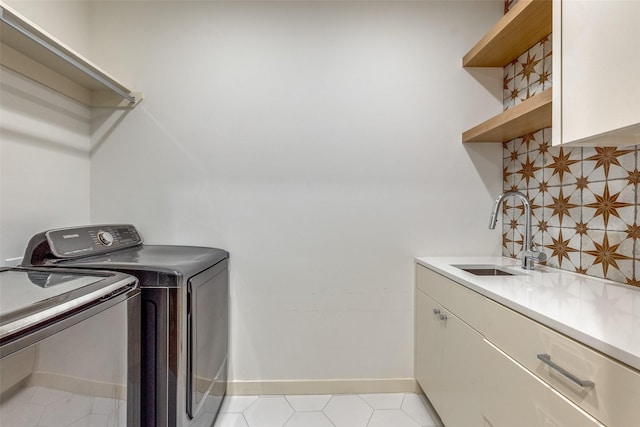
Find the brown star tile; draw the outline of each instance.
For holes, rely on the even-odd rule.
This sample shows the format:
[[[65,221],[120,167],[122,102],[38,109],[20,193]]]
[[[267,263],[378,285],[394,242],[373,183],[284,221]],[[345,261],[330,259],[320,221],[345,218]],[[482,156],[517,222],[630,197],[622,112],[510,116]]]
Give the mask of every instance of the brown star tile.
[[[516,88],[512,89],[509,95],[509,99],[507,102],[507,109],[512,107],[520,103],[525,99],[526,99],[526,91],[527,90],[523,91],[521,89]]]
[[[512,180],[513,173],[514,172],[510,171],[508,166],[507,166],[503,168],[503,186],[507,186],[511,184]]]
[[[528,82],[526,78],[522,73],[522,63],[519,57],[515,64],[514,86],[514,90],[511,97],[513,101],[514,106],[519,104],[528,98]]]
[[[536,92],[536,93],[540,92],[549,87],[549,83],[551,78],[551,75],[550,70],[544,69],[540,75],[539,74],[538,88],[538,92]]]
[[[544,195],[544,218],[550,226],[557,227],[574,228],[577,221],[581,220],[581,192],[574,184],[560,187],[549,187],[549,191]]]
[[[638,186],[640,183],[640,169],[639,171],[637,167],[633,170],[628,172],[627,181],[628,179],[629,184]]]
[[[514,148],[514,141],[513,139],[509,141],[503,143],[503,159],[505,159],[509,157]]]
[[[546,160],[546,155],[551,147],[552,147],[551,138],[551,128],[544,128],[546,129],[542,129],[542,141],[540,142],[539,143],[537,148],[539,153],[543,156],[543,160],[547,161]]]
[[[528,92],[528,97],[534,96],[542,92],[544,88],[544,82],[541,75],[545,74],[544,69],[544,45],[541,43],[536,43],[527,53],[527,57],[526,61],[523,65],[522,71],[523,75],[527,76]],[[548,76],[545,75],[545,81]]]
[[[531,205],[532,217],[532,224],[544,220],[544,199],[545,193],[536,189],[531,189],[526,191],[527,198],[529,199]]]
[[[512,139],[514,140],[509,141],[509,156],[513,161],[517,160],[518,156],[524,152],[523,148],[522,147],[522,139],[523,138],[520,137],[516,138]]]
[[[522,136],[522,142],[527,152],[535,151],[540,154],[540,146],[543,142],[543,130],[541,129],[539,130]]]
[[[508,245],[512,240],[509,235],[509,232],[506,232],[502,234],[503,250],[508,249],[509,246]]]
[[[589,230],[586,236],[583,236],[582,243],[582,268],[586,269],[588,275],[605,278],[621,283],[625,283],[630,279],[634,279],[634,261],[633,257],[629,255],[633,249],[633,239],[626,238],[626,233],[613,231]]]
[[[586,234],[588,230],[587,224],[581,221],[579,222],[577,222],[574,228],[575,228],[576,235],[577,234],[581,236]]]
[[[513,253],[515,258],[521,258],[523,250],[524,242],[524,225],[520,225],[514,230]]]
[[[581,169],[582,168],[580,148],[566,148],[561,146],[550,148],[545,156],[544,169],[544,174],[545,178],[549,183],[549,185],[561,185],[572,184],[576,182],[578,177],[582,175]]]
[[[517,152],[514,145],[516,145],[512,139],[507,145],[506,149],[504,150],[503,165],[503,190],[508,191],[511,187],[515,185],[515,175],[517,159]]]
[[[506,65],[503,69],[503,106],[504,110],[514,107],[514,99],[512,95],[514,91],[515,87],[515,62]]]
[[[627,227],[626,233],[627,231],[627,237],[631,239],[640,239],[640,225],[636,223],[629,225]]]
[[[636,155],[635,150],[626,148],[612,147],[585,147],[583,150],[583,174],[589,178],[592,182],[623,178],[628,178],[630,172],[636,168]]]
[[[586,268],[578,267],[574,270],[577,273],[586,275],[587,274],[587,270]]]
[[[519,57],[516,69],[516,77],[521,76],[526,83],[529,87],[533,82],[537,81],[539,75],[542,70],[542,61],[544,56],[543,47],[541,44],[537,44]]]
[[[635,186],[628,185],[627,180],[621,179],[602,182],[591,183],[588,188],[583,191],[583,207],[582,211],[584,220],[590,229],[608,230],[615,231],[626,231],[628,226],[636,221],[635,216],[636,207],[635,202]]]
[[[536,227],[537,227],[538,231],[544,232],[548,230],[548,226],[547,222],[543,220],[539,220],[536,225],[533,226]]]
[[[534,249],[541,250],[539,251],[545,252],[544,249],[544,238],[546,234],[546,232],[540,230],[534,225],[536,224],[532,224],[532,242]]]
[[[515,175],[514,177],[516,185],[520,188],[527,189],[538,188],[540,183],[543,179],[543,157],[536,151],[532,151],[518,157],[518,160],[515,166]]]
[[[548,256],[547,265],[553,267],[573,271],[580,266],[580,258],[581,236],[577,234],[570,229],[564,229],[557,227],[549,227],[544,238],[543,252]]]
[[[502,231],[503,231],[502,236],[502,252],[503,256],[508,257],[514,257],[514,234],[512,229],[507,224],[503,224]]]
[[[548,127],[543,129],[543,141],[547,146],[547,148],[551,148],[553,145],[552,134],[553,136],[552,127]],[[547,150],[546,149],[545,153],[540,153],[544,154],[549,151]]]
[[[634,277],[632,278],[627,279],[627,285],[632,286],[636,286],[640,288],[640,280],[638,280],[638,279]]]
[[[508,225],[513,231],[518,226],[524,224],[524,211],[521,204],[517,198],[509,197],[503,201],[503,222]]]
[[[576,178],[576,187],[581,190],[588,188],[589,182],[588,178],[584,177],[585,176],[581,176]]]
[[[545,181],[541,181],[538,186],[538,188],[537,188],[540,193],[544,193],[548,192],[549,187],[548,182]]]

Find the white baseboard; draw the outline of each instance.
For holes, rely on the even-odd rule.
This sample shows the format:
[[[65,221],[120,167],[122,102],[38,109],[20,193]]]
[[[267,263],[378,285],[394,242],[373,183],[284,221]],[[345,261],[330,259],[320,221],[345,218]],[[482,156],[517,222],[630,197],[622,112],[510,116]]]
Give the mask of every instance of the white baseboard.
[[[30,375],[29,385],[46,387],[73,393],[114,399],[125,400],[127,395],[126,389],[126,385],[107,383],[84,378],[78,378],[54,373],[42,372],[35,372]]]
[[[414,378],[400,378],[396,379],[357,379],[335,380],[294,380],[272,381],[230,381],[227,385],[227,394],[232,395],[278,395],[285,394],[290,395],[313,394],[352,394],[420,392],[418,386]]]
[[[390,393],[421,392],[414,378],[396,378],[394,379],[356,379],[334,380],[297,380],[267,381],[231,381],[227,383],[227,395],[274,395],[343,394]],[[97,382],[55,374],[42,372],[34,372],[30,377],[29,384],[43,386],[78,393],[111,398],[124,399],[126,395],[126,387],[122,385]]]

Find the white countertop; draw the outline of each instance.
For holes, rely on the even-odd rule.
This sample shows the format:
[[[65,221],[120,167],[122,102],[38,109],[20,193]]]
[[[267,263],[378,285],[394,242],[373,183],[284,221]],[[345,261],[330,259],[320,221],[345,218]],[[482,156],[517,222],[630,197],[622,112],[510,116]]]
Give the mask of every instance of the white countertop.
[[[479,293],[555,330],[604,353],[640,371],[640,290],[613,282],[548,267],[537,266],[534,271],[520,269],[520,260],[497,257],[417,257],[416,262],[437,272]],[[476,276],[451,265],[494,264],[522,274],[514,276]]]

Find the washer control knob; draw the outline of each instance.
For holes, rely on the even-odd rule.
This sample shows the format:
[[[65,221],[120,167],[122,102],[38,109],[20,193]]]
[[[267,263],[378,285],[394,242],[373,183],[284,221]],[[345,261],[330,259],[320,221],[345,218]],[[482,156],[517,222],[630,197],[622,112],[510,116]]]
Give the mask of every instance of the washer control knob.
[[[112,234],[106,231],[99,231],[97,235],[98,238],[101,243],[106,246],[110,246],[114,243],[114,238]]]

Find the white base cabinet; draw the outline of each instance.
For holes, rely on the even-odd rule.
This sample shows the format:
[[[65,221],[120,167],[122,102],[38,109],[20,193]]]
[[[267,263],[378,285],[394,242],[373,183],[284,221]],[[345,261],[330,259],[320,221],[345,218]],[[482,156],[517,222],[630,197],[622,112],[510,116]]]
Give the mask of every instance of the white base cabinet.
[[[415,318],[415,372],[417,381],[447,427],[592,427],[597,426],[620,427],[639,427],[640,421],[640,372],[554,331],[421,265],[416,263]],[[546,364],[544,354],[560,366],[559,370]],[[563,368],[574,376],[573,380],[560,372]],[[575,379],[585,380],[582,386],[576,384]]]
[[[583,409],[604,424],[609,426],[636,427],[640,426],[640,374],[632,368],[618,362],[596,351],[495,302],[485,299],[485,310],[487,314],[483,333],[488,340],[569,400]],[[537,355],[547,355],[553,363],[574,377],[576,381],[586,383],[581,386],[539,359]]]
[[[483,365],[483,379],[484,389],[482,406],[485,426],[497,427],[502,426],[535,427],[546,426],[569,427],[595,427],[603,425],[579,409],[542,381],[489,342],[485,341],[482,353]]]
[[[479,355],[483,344],[482,336],[434,300],[421,291],[416,291],[417,315],[416,330],[417,338],[417,360],[424,361],[416,365],[416,375],[423,388],[429,390],[429,399],[438,409],[439,414],[445,425],[473,426],[481,423],[480,399],[481,375]]]

